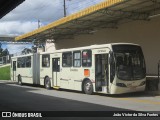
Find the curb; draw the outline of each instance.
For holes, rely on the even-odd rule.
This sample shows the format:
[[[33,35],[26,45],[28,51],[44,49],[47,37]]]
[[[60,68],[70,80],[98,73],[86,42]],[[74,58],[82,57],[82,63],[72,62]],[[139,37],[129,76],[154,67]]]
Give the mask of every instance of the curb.
[[[0,65],[0,69],[1,68],[9,66],[12,66],[10,64],[6,64],[4,65]]]
[[[0,80],[0,83],[8,83],[9,82],[14,83],[14,81],[8,80]]]
[[[160,91],[146,91],[146,95],[147,94],[155,96],[159,96],[160,95]]]

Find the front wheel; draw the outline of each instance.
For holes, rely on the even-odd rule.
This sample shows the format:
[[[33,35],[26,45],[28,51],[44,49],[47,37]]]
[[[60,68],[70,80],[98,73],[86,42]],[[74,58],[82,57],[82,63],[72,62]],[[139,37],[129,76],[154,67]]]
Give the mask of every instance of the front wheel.
[[[50,78],[48,77],[46,77],[45,80],[44,84],[45,82],[45,88],[49,90],[50,88],[51,90],[51,85]]]
[[[84,83],[83,88],[85,94],[87,94],[91,95],[93,92],[93,86],[91,81],[90,80],[86,80]]]

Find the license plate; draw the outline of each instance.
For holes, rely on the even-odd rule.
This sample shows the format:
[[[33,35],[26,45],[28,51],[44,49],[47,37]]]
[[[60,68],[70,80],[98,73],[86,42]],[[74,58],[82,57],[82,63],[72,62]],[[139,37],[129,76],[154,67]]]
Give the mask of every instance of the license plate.
[[[136,86],[130,86],[129,88],[133,90],[134,89],[136,89]]]

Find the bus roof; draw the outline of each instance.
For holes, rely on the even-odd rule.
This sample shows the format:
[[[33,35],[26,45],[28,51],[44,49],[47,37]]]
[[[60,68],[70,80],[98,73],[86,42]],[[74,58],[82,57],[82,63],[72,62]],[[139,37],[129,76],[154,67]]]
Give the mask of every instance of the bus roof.
[[[138,44],[130,43],[110,43],[108,44],[98,44],[87,46],[81,47],[71,48],[63,49],[55,50],[54,53],[65,52],[70,51],[76,51],[80,50],[89,49],[104,48],[107,47],[111,49],[113,48],[110,46],[115,45],[133,45],[140,46]],[[39,53],[42,54],[52,53],[54,52],[42,52],[44,53]]]
[[[29,53],[31,54],[21,55],[11,57],[12,59],[22,57],[22,56],[25,57],[29,56],[33,56],[33,53]]]
[[[131,45],[140,46],[140,45],[132,43],[111,43],[107,44],[100,44],[96,45],[98,44],[88,46],[80,47],[72,48],[62,49],[56,50],[53,52],[43,52],[38,54],[48,54],[59,53],[64,52],[75,51],[87,49],[93,49],[102,48],[109,47],[107,48],[112,49],[112,47],[110,46],[115,45]],[[25,55],[21,55],[12,57],[12,59],[22,57],[33,56],[34,53],[32,53]]]

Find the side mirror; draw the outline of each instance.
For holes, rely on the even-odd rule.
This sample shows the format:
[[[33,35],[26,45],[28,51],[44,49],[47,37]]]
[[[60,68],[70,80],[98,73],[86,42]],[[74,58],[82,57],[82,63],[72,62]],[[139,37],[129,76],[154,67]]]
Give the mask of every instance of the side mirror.
[[[113,52],[111,51],[109,51],[109,64],[112,64],[114,60],[113,57]]]

